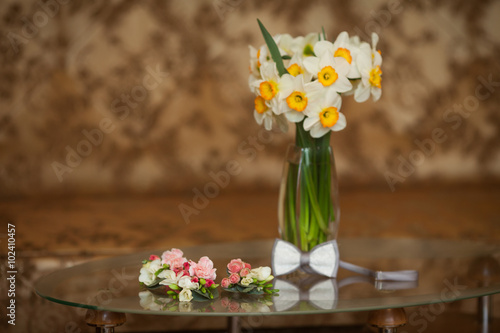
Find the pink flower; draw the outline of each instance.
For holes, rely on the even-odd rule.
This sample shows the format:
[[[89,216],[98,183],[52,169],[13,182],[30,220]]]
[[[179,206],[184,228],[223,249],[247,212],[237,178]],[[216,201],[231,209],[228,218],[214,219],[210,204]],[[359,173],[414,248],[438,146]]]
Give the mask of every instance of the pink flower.
[[[230,261],[230,262],[227,266],[228,269],[230,273],[238,273],[243,267],[244,269],[244,262],[240,259],[234,259]]]
[[[210,288],[214,283],[214,281],[209,279],[206,279],[205,287],[208,288]]]
[[[149,260],[154,261],[152,260],[160,259],[160,257],[156,255],[150,255]]]
[[[244,267],[249,269],[250,271],[251,269],[251,265],[248,263],[244,263]]]
[[[182,270],[183,265],[187,260],[187,259],[183,257],[183,252],[178,249],[174,248],[169,251],[165,251],[162,255],[162,264],[168,264],[170,267],[170,269],[181,268]]]
[[[240,271],[240,276],[242,277],[246,277],[249,273],[250,275],[250,269],[246,267],[244,268]]]
[[[229,297],[225,297],[221,298],[221,303],[222,307],[227,308],[229,306],[230,302],[231,301],[227,298]]]
[[[240,281],[240,277],[237,273],[233,273],[229,276],[229,280],[231,284],[235,284],[239,282]]]
[[[206,256],[205,256],[201,258],[200,259],[198,263],[196,263],[192,261],[188,262],[190,263],[189,274],[193,276],[193,275],[198,277],[199,278],[215,280],[216,276],[216,269],[213,268],[213,262]]]
[[[196,277],[193,277],[191,280],[191,282],[196,283],[200,282],[198,281],[200,280]]]
[[[239,303],[234,301],[230,301],[229,307],[229,311],[234,313],[235,312],[239,312],[240,307]]]
[[[227,278],[223,278],[221,282],[222,289],[223,288],[229,288],[230,284],[231,284],[229,279]]]

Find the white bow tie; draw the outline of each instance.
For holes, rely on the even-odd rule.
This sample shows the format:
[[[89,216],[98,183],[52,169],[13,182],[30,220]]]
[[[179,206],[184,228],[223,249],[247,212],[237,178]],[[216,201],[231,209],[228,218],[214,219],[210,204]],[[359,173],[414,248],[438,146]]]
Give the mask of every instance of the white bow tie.
[[[306,272],[323,275],[332,278],[336,278],[339,266],[356,273],[372,277],[376,280],[403,281],[418,281],[418,272],[414,270],[388,271],[375,271],[349,263],[340,260],[337,242],[334,240],[323,243],[316,246],[309,252],[301,252],[295,245],[280,239],[276,239],[272,252],[272,270],[276,276],[284,275],[292,272],[300,268]]]

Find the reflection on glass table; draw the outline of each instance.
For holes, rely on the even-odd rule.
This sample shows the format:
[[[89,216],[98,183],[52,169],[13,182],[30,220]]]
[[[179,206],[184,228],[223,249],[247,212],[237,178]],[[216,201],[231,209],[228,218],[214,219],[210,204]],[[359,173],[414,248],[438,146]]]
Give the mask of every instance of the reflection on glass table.
[[[500,293],[500,247],[496,245],[451,241],[402,239],[339,239],[340,258],[352,263],[375,270],[398,270],[415,269],[419,271],[419,282],[378,281],[340,269],[336,280],[298,272],[275,278],[275,288],[280,289],[279,295],[264,297],[251,297],[222,291],[217,299],[203,302],[181,302],[152,293],[139,285],[138,278],[142,260],[159,251],[146,252],[94,261],[55,272],[39,280],[36,285],[37,293],[48,300],[66,305],[87,308],[87,322],[91,325],[109,330],[125,321],[125,313],[188,316],[225,316],[230,318],[230,328],[237,330],[237,318],[241,316],[262,315],[304,315],[326,313],[358,311],[373,311],[370,321],[373,325],[392,329],[389,324],[395,326],[405,323],[403,308],[470,298],[478,298],[485,304],[483,308],[484,325],[487,325],[489,295]],[[240,258],[251,263],[253,267],[270,265],[273,240],[205,245],[183,248],[184,255],[189,258],[210,257],[218,269],[219,276],[224,275],[226,263],[233,258]]]

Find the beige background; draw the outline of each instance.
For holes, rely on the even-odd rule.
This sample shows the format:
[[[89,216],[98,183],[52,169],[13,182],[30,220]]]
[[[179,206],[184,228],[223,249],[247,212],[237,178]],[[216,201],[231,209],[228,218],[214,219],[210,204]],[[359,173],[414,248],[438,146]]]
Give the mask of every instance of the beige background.
[[[274,133],[270,138],[253,120],[253,98],[247,87],[248,65],[248,45],[260,46],[263,42],[256,21],[259,17],[272,34],[289,33],[295,36],[319,31],[323,25],[330,40],[343,30],[366,37],[371,31],[379,32],[383,63],[383,93],[380,101],[358,104],[350,97],[344,99],[343,109],[347,117],[348,127],[332,136],[341,186],[378,185],[390,191],[386,178],[388,171],[397,176],[393,190],[416,183],[498,181],[500,173],[500,143],[498,139],[500,86],[500,2],[369,1],[254,1],[232,0],[198,1],[135,1],[89,2],[62,0],[44,8],[36,1],[2,1],[0,5],[1,59],[0,90],[0,196],[7,197],[44,194],[59,195],[90,193],[171,193],[181,191],[188,193],[211,180],[210,173],[225,169],[229,161],[237,160],[242,168],[230,180],[225,190],[258,189],[277,189],[286,147],[293,139],[293,130],[286,134]],[[84,130],[91,131],[101,127],[109,131],[95,138],[97,145],[85,144]],[[439,140],[425,156],[415,141],[430,142],[434,130]],[[68,147],[89,154],[67,164]],[[402,161],[412,159],[417,167],[397,171]],[[53,162],[67,167],[56,174]]]

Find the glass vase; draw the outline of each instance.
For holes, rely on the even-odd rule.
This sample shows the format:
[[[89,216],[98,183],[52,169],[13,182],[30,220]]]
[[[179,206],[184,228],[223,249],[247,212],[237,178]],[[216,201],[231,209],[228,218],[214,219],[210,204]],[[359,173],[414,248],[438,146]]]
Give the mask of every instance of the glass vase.
[[[338,195],[338,186],[333,151],[330,146],[300,147],[292,144],[287,151],[280,188],[278,213],[279,227],[281,238],[295,245],[304,252],[310,251],[316,245],[336,238],[340,214]]]

